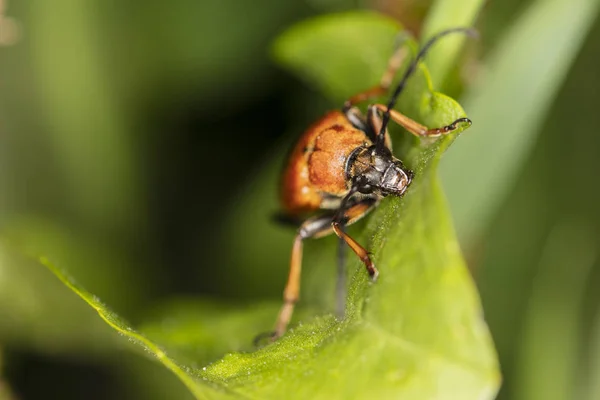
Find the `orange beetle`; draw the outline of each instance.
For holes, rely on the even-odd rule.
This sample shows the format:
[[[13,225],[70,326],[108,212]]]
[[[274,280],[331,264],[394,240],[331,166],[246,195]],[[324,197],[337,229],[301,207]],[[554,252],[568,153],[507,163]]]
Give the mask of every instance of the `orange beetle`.
[[[455,32],[475,34],[470,28],[453,28],[441,32],[434,36],[424,45],[408,68],[392,95],[387,105],[377,104],[368,105],[366,118],[355,105],[370,98],[385,94],[404,58],[405,48],[399,48],[391,58],[379,85],[352,97],[346,101],[341,111],[331,111],[307,130],[301,137],[294,147],[282,176],[281,199],[283,214],[291,219],[297,219],[321,211],[325,212],[306,219],[299,227],[293,246],[288,280],[284,292],[284,302],[271,337],[275,339],[283,335],[290,321],[295,304],[299,297],[303,239],[322,237],[333,232],[351,248],[364,264],[371,278],[375,280],[379,274],[365,249],[344,231],[344,227],[355,222],[375,207],[382,198],[388,195],[402,196],[412,182],[413,172],[405,168],[402,162],[393,156],[387,125],[391,119],[418,137],[436,137],[456,130],[459,124],[472,124],[468,118],[461,118],[442,128],[429,129],[393,109],[400,93],[431,45],[443,36]]]

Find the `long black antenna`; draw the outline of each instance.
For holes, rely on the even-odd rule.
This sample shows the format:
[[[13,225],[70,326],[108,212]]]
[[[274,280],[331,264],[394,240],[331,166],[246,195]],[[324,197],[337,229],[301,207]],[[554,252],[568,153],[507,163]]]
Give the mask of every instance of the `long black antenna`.
[[[402,78],[396,87],[388,103],[387,108],[383,115],[383,119],[381,129],[378,136],[377,147],[381,149],[385,146],[385,132],[390,119],[390,112],[395,106],[398,98],[405,86],[409,77],[414,73],[419,62],[422,60],[429,50],[431,46],[444,36],[454,33],[463,33],[472,37],[477,37],[478,35],[476,30],[472,28],[462,27],[455,28],[452,28],[439,32],[429,39],[422,47],[404,74]]]

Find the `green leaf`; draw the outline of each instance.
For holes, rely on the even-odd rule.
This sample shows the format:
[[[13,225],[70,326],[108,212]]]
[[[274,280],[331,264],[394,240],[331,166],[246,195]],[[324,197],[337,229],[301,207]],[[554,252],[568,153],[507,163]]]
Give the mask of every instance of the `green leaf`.
[[[269,329],[276,315],[276,306],[248,305],[246,310],[188,301],[166,307],[159,315],[168,315],[148,324],[139,333],[47,260],[41,259],[64,283],[93,307],[108,324],[151,354],[177,375],[197,398],[228,398],[235,397],[305,399],[356,398],[483,399],[492,398],[498,389],[499,375],[494,349],[482,316],[478,296],[460,253],[435,171],[441,155],[459,132],[433,142],[405,142],[405,161],[417,174],[412,186],[403,199],[388,198],[372,214],[363,231],[355,236],[372,252],[381,274],[378,283],[371,283],[359,262],[353,258],[345,318],[339,319],[327,314],[312,318],[298,313],[289,333],[276,342],[257,350],[249,347],[250,337]],[[293,27],[279,39],[274,49],[278,59],[337,99],[377,82],[393,49],[393,42],[399,28],[387,18],[370,13],[349,13],[317,18]],[[412,79],[399,103],[403,111],[429,126],[443,126],[466,114],[454,100],[433,91],[427,70],[423,65]],[[256,234],[243,237],[245,241],[264,249],[269,243],[265,237]],[[205,364],[219,353],[237,349],[247,351],[232,353],[211,364]],[[322,271],[331,268],[333,259],[323,259],[318,266]],[[314,259],[309,253],[304,263],[308,267]],[[249,198],[245,203],[256,204],[257,198]],[[335,47],[342,38],[349,43]],[[305,287],[303,293],[312,291],[315,287]]]
[[[198,373],[192,370],[169,357],[161,347],[148,339],[143,335],[134,329],[124,320],[103,303],[94,295],[90,293],[82,287],[62,269],[52,263],[46,257],[41,257],[39,261],[60,279],[65,285],[79,296],[91,307],[96,311],[101,318],[112,328],[143,349],[154,356],[166,367],[179,377],[180,379],[197,398],[202,398],[211,392],[211,388],[203,385],[198,385],[194,376]]]
[[[170,300],[153,311],[140,328],[149,338],[167,346],[172,354],[179,360],[187,360],[190,364],[205,365],[210,362],[218,360],[223,354],[232,351],[254,351],[253,341],[257,334],[271,324],[280,306],[279,302],[270,302],[251,304],[227,304],[206,299],[188,298],[179,298]]]
[[[442,196],[435,178],[431,175],[419,181],[405,201],[390,201],[383,205],[369,223],[366,236],[372,238],[368,246],[373,252],[382,274],[378,284],[370,284],[362,268],[355,265],[346,320],[338,322],[331,317],[304,324],[274,345],[252,354],[233,354],[208,368],[209,377],[244,395],[278,399],[286,393],[294,393],[293,398],[362,398],[457,398],[466,399],[493,398],[499,380],[495,359],[487,329],[482,323],[477,297],[453,237]]]
[[[375,13],[351,13],[335,14],[314,18],[289,29],[278,38],[273,47],[273,55],[277,61],[308,81],[337,103],[341,103],[350,96],[377,84],[394,49],[395,40],[400,26],[394,21]],[[369,32],[369,34],[359,34],[362,32]]]

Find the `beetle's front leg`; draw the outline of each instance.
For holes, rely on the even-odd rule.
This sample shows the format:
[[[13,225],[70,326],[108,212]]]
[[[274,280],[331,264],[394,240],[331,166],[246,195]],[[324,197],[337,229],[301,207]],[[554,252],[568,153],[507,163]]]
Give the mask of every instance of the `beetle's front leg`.
[[[467,118],[460,118],[448,125],[443,127],[430,129],[427,127],[415,121],[401,113],[395,110],[391,110],[389,111],[391,119],[403,127],[417,137],[438,137],[450,133],[458,128],[458,124],[465,124],[470,126],[472,121]],[[387,106],[381,104],[377,104],[372,107],[384,113],[387,111]]]
[[[366,251],[355,241],[343,232],[343,226],[351,224],[364,216],[376,206],[377,198],[366,198],[345,208],[340,209],[335,215],[329,214],[308,219],[301,225],[295,238],[292,250],[288,280],[284,292],[284,302],[279,313],[275,326],[275,330],[271,337],[273,341],[284,334],[291,320],[296,303],[299,299],[303,244],[303,239],[320,237],[330,234],[332,230],[347,244],[351,247],[354,252],[361,257],[355,248],[361,248],[368,259]],[[378,272],[370,262],[371,269],[369,273],[375,279]],[[339,310],[345,299],[338,296],[337,301]]]
[[[336,214],[332,222],[332,227],[337,236],[345,242],[359,258],[365,266],[372,280],[376,280],[378,276],[378,272],[365,248],[360,245],[357,241],[344,232],[344,225],[350,224],[361,218],[374,208],[377,203],[377,198],[367,198],[358,202]]]

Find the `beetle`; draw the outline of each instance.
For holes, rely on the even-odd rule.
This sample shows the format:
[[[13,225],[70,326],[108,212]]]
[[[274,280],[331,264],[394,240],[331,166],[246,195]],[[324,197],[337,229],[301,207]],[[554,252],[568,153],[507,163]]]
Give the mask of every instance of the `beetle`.
[[[459,118],[446,126],[431,129],[413,120],[393,108],[407,81],[432,45],[443,36],[457,32],[474,35],[474,31],[469,28],[452,28],[435,34],[420,50],[407,69],[393,92],[387,105],[370,103],[364,116],[357,107],[358,103],[386,94],[406,54],[405,47],[399,46],[390,59],[379,85],[353,96],[345,102],[341,110],[331,111],[307,129],[295,144],[282,174],[280,198],[283,214],[291,219],[298,219],[311,215],[300,224],[293,242],[288,280],[284,290],[283,301],[271,338],[275,340],[284,334],[291,319],[295,305],[299,299],[303,241],[309,238],[318,238],[334,233],[360,258],[373,282],[378,278],[378,271],[365,248],[345,232],[344,228],[360,219],[377,206],[381,199],[387,196],[403,196],[413,180],[414,173],[405,167],[401,160],[393,156],[391,142],[387,127],[391,119],[418,137],[438,137],[454,131],[461,126],[471,126],[469,118]]]

